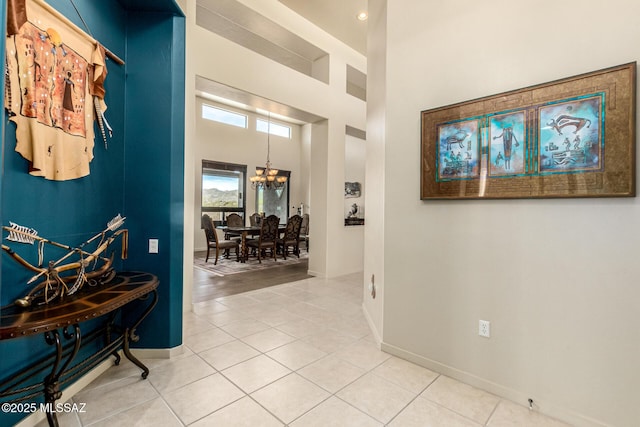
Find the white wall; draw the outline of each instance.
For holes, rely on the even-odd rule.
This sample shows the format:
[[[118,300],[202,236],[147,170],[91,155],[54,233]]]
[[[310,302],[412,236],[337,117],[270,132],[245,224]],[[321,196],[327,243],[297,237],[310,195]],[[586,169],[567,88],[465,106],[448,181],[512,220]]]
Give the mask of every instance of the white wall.
[[[256,119],[268,120],[266,117],[198,97],[196,97],[196,122],[194,140],[194,179],[195,185],[194,198],[196,207],[194,211],[194,234],[195,250],[206,250],[206,242],[203,230],[200,227],[202,185],[201,168],[202,160],[206,160],[247,165],[246,188],[246,213],[247,217],[256,211],[255,190],[251,188],[249,178],[254,175],[256,166],[265,167],[267,153],[267,134],[255,130]],[[301,169],[301,154],[302,150],[301,133],[301,126],[279,121],[271,118],[271,122],[291,127],[291,139],[274,135],[270,136],[270,157],[273,167],[291,172],[289,183],[289,214],[293,215],[297,211],[292,206],[299,206],[302,201],[308,200],[308,188],[302,188],[308,180],[308,171]],[[212,106],[248,115],[248,128],[241,128],[201,118],[202,103]]]
[[[384,86],[386,112],[384,138],[385,189],[384,230],[384,277],[383,348],[526,405],[526,398],[534,399],[538,409],[578,425],[637,426],[639,421],[640,347],[639,321],[640,305],[638,242],[640,235],[640,201],[636,198],[448,201],[420,201],[420,111],[638,60],[640,52],[639,2],[630,0],[593,1],[578,0],[523,2],[508,0],[426,2],[421,0],[396,0],[387,2],[386,77],[373,82]],[[489,340],[477,335],[478,319],[491,320],[492,336]],[[380,323],[379,303],[364,302],[375,325]]]

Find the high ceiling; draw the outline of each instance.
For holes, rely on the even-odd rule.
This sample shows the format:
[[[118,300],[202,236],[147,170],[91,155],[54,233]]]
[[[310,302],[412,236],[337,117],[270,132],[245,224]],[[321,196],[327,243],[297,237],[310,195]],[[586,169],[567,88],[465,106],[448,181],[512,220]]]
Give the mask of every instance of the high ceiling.
[[[236,0],[196,0],[196,24],[229,40],[275,61],[285,66],[322,81],[323,74],[314,75],[313,62],[329,54],[273,21],[263,16]],[[366,56],[366,23],[357,19],[357,14],[366,10],[367,0],[278,0],[285,6],[357,51]],[[300,124],[305,123],[313,123],[323,118],[231,87],[199,77],[196,81],[196,90],[199,96],[212,100],[252,111],[269,110],[274,117]],[[347,92],[366,101],[366,75],[352,67],[347,68]],[[121,0],[119,1],[142,2],[151,0]]]
[[[367,0],[278,0],[283,4],[314,24],[364,55],[366,55],[366,50],[367,26],[366,21],[360,21],[355,17],[361,12],[367,10]]]

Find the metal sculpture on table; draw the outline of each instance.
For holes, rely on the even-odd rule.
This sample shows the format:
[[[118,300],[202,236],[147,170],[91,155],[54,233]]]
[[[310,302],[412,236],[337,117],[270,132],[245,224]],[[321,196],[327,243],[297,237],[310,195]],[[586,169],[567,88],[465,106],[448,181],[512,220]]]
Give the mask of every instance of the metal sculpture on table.
[[[93,286],[107,282],[113,278],[116,274],[112,266],[114,258],[113,252],[109,257],[105,255],[110,245],[120,236],[122,240],[121,259],[127,259],[128,243],[128,229],[120,229],[125,219],[118,214],[109,222],[104,230],[76,247],[66,245],[38,236],[38,232],[34,229],[13,223],[2,228],[9,233],[5,240],[17,243],[34,245],[37,241],[38,247],[38,265],[33,265],[12,250],[9,246],[2,244],[2,249],[22,266],[37,273],[27,281],[27,285],[31,285],[41,279],[26,296],[16,300],[15,304],[21,307],[28,307],[34,304],[47,304],[56,299],[76,293],[86,284]],[[47,265],[43,267],[44,249],[47,244],[68,251],[65,255],[58,259],[49,261]],[[77,257],[74,261],[63,263],[73,257]],[[95,243],[94,250],[89,248]]]

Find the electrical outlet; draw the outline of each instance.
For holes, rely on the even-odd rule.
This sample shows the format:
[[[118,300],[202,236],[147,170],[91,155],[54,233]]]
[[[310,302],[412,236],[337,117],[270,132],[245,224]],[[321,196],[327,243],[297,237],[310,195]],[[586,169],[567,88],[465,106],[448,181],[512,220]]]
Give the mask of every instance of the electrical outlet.
[[[479,330],[478,334],[483,337],[490,338],[490,321],[483,320],[479,320]]]
[[[151,254],[157,254],[158,252],[158,243],[159,245],[158,239],[149,239],[149,245],[148,252]]]

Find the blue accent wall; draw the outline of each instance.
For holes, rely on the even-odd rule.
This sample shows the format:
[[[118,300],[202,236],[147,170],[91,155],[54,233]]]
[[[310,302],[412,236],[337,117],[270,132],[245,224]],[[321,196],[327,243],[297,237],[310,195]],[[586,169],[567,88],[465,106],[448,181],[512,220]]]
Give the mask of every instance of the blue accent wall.
[[[15,152],[15,124],[4,121],[2,128],[0,222],[5,226],[11,221],[37,229],[40,235],[65,244],[76,245],[104,229],[107,221],[119,213],[127,217],[124,227],[129,229],[129,259],[118,262],[117,269],[149,271],[160,278],[159,304],[138,330],[141,339],[135,346],[146,348],[170,348],[182,344],[182,292],[184,141],[185,19],[173,1],[147,2],[140,0],[74,0],[95,38],[126,62],[122,67],[108,59],[106,86],[107,119],[115,132],[106,149],[98,130],[95,139],[94,155],[89,176],[71,181],[55,182],[28,175],[28,162]],[[41,336],[0,342],[0,379],[9,376],[49,349]],[[2,252],[0,263],[0,306],[5,306],[28,291],[26,281],[31,275]],[[84,26],[68,0],[47,0],[50,4],[80,27]],[[31,261],[37,260],[36,247],[14,248]],[[147,254],[149,238],[159,238],[159,254]],[[11,425],[19,419],[0,413],[0,425]],[[51,259],[59,254],[46,248],[45,259]],[[0,54],[4,55],[4,37],[0,43]],[[6,8],[6,0],[0,0],[3,14]]]

